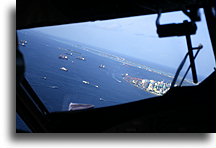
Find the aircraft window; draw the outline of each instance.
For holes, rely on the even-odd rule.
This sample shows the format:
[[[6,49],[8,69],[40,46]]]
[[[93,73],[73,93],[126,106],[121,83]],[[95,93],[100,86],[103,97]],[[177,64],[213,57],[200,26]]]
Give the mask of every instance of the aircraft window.
[[[29,128],[17,113],[16,115],[16,129],[19,130],[20,130],[24,132],[31,132],[31,130]]]
[[[95,107],[96,108],[120,104],[139,100],[163,95],[169,90],[176,71],[178,67],[188,50],[185,37],[173,37],[159,38],[157,34],[155,22],[157,15],[152,15],[140,16],[109,20],[62,25],[30,29],[18,30],[19,49],[24,56],[26,67],[25,77],[49,111],[59,111],[76,110]],[[197,33],[191,36],[193,46],[197,46],[201,43],[203,47],[195,60],[199,83],[214,71],[215,63],[203,10],[201,10],[201,21],[197,23]],[[161,23],[179,23],[190,19],[181,12],[172,12],[170,13],[165,13],[161,19]],[[182,85],[184,86],[191,85],[197,85],[192,82],[191,72],[190,70]],[[175,86],[178,85],[189,65],[189,59],[187,59]]]

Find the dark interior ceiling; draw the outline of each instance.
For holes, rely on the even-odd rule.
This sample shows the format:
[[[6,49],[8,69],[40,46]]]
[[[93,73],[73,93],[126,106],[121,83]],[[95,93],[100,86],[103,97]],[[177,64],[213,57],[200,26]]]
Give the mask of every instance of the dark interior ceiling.
[[[77,1],[67,0],[37,0],[33,1],[25,0],[17,0],[17,12],[16,25],[17,29],[23,29],[37,27],[56,25],[72,23],[91,21],[100,20],[111,19],[125,17],[143,15],[157,13],[159,9],[163,12],[168,12],[186,9],[193,8],[200,8],[208,6],[214,5],[214,0],[135,0],[113,1],[97,1],[99,2],[82,0]]]

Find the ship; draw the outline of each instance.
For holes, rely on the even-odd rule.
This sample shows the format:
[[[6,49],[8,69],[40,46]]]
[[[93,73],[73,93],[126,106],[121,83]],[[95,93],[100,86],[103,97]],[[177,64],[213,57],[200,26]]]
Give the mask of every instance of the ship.
[[[83,57],[79,57],[75,58],[83,61],[85,61],[85,58]]]
[[[56,89],[59,87],[54,85],[52,86],[48,86],[49,88]]]
[[[87,81],[81,81],[85,84],[91,84]]]
[[[72,56],[74,54],[72,53],[65,53],[68,55]]]
[[[45,76],[43,77],[41,78],[45,80],[48,78]]]
[[[68,56],[64,55],[59,55],[59,59],[63,59],[68,60]]]
[[[60,70],[64,71],[68,71],[68,69],[64,67],[61,67]]]
[[[126,74],[122,74],[122,77],[124,77],[128,76],[128,73],[124,73]]]
[[[101,68],[105,68],[105,65],[102,64],[98,67]]]

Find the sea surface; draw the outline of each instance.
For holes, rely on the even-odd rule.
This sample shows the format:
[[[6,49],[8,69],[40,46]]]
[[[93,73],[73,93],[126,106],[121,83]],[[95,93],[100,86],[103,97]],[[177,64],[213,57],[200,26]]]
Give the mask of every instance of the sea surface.
[[[85,44],[67,41],[66,42],[48,35],[46,35],[36,31],[18,31],[18,40],[26,40],[29,42],[24,46],[19,45],[19,48],[24,57],[26,66],[25,77],[50,112],[61,111],[68,111],[68,106],[71,102],[76,103],[93,104],[96,108],[101,107],[109,106],[155,97],[154,95],[137,88],[123,80],[122,74],[128,73],[131,76],[146,79],[150,79],[158,81],[172,82],[171,78],[152,72],[132,66],[123,63],[109,58],[98,55],[82,49],[87,48]],[[59,59],[59,55],[68,55],[68,60],[63,59]],[[68,71],[59,70],[62,66],[68,69]],[[84,61],[76,58],[78,57],[85,57]],[[105,65],[105,68],[98,68],[101,64]],[[89,84],[82,83],[87,80]],[[133,60],[133,58],[125,57],[128,59]],[[139,60],[135,60],[135,62],[139,62]]]

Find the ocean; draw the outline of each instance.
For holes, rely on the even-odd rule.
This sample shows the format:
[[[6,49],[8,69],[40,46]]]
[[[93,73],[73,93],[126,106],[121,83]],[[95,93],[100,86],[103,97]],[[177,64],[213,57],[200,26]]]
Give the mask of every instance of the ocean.
[[[76,103],[92,104],[97,108],[131,102],[154,97],[154,95],[137,88],[123,80],[122,75],[123,74],[127,73],[132,76],[144,79],[150,79],[158,81],[163,81],[171,83],[172,79],[152,72],[122,63],[118,61],[95,54],[81,49],[87,46],[87,45],[79,43],[79,45],[73,45],[76,43],[67,41],[67,43],[47,35],[41,34],[35,31],[18,31],[18,40],[26,40],[29,42],[24,46],[19,45],[19,48],[24,57],[26,67],[25,76],[29,83],[50,112],[63,111],[67,111],[68,107],[71,102]],[[59,58],[59,55],[67,55],[68,60]],[[59,70],[62,66],[68,69],[68,71]],[[85,57],[84,61],[76,58],[78,57]],[[98,68],[101,64],[105,65],[105,68]],[[88,84],[82,83],[84,81],[90,82]]]

